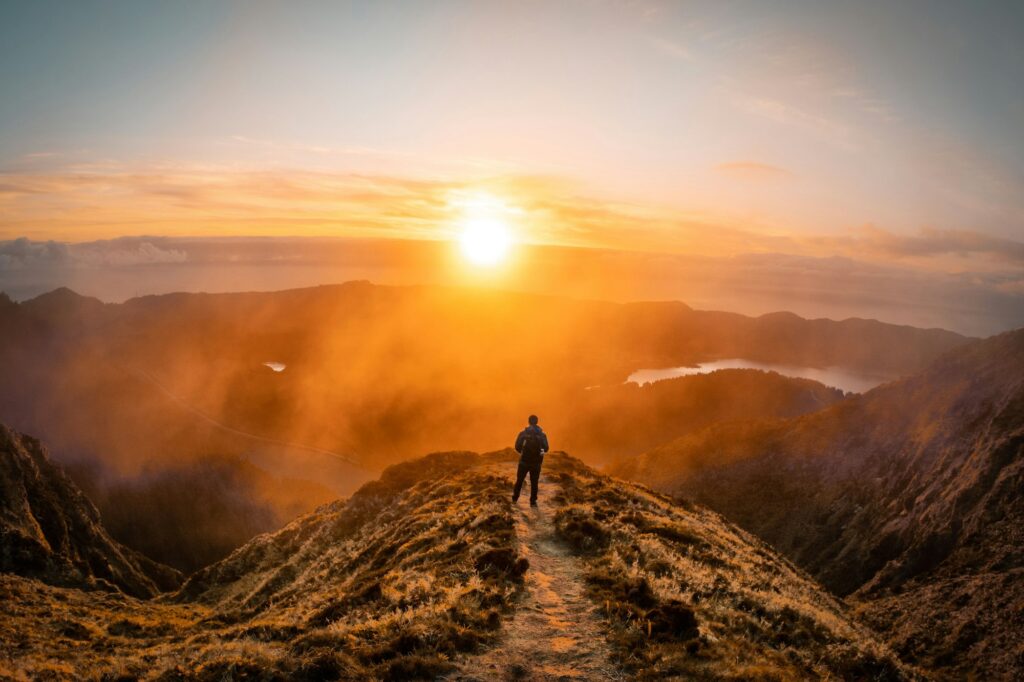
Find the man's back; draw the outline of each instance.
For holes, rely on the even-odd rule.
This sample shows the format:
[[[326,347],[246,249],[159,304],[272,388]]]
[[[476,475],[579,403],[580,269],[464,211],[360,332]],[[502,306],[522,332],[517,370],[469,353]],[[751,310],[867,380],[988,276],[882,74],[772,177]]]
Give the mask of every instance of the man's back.
[[[517,502],[526,474],[530,475],[531,491],[530,502],[531,506],[537,506],[539,478],[544,454],[549,448],[547,436],[537,424],[538,416],[531,415],[528,420],[529,425],[516,437],[515,450],[521,454],[517,470],[516,480],[513,490],[512,502]]]
[[[524,460],[530,460],[538,458],[548,451],[548,441],[546,435],[538,425],[530,425],[523,430],[517,438],[515,448],[522,456]]]

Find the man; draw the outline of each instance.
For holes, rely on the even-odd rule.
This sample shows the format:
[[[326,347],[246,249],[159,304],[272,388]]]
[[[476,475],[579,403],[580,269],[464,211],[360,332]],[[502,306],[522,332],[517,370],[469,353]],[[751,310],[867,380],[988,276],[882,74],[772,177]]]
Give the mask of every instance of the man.
[[[548,451],[549,447],[546,435],[538,425],[538,416],[530,415],[528,419],[529,425],[518,435],[515,445],[515,450],[521,455],[518,466],[512,501],[517,503],[527,472],[530,476],[531,489],[530,502],[531,507],[537,507],[538,485],[540,472],[544,454]]]

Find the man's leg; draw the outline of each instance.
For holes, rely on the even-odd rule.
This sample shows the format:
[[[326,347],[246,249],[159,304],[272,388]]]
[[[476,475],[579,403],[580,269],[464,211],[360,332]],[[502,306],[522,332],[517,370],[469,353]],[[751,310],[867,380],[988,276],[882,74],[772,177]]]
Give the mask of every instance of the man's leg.
[[[530,466],[529,470],[531,487],[531,494],[530,501],[531,505],[536,504],[538,495],[538,488],[541,463],[538,462]]]
[[[516,479],[513,492],[512,501],[516,502],[519,498],[522,486],[528,470],[527,465],[522,462],[520,462],[517,469]]]

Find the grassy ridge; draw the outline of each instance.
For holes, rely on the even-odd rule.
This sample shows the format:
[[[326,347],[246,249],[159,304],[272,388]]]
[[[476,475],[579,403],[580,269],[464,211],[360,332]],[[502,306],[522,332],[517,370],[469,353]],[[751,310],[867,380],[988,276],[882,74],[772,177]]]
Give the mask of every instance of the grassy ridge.
[[[388,680],[435,679],[457,669],[460,659],[502,642],[502,626],[517,608],[536,608],[521,587],[530,564],[520,554],[508,491],[514,461],[508,452],[486,455],[451,451],[396,465],[347,500],[326,505],[273,534],[260,536],[221,561],[191,576],[180,590],[153,601],[49,586],[30,579],[0,575],[0,597],[7,616],[0,621],[0,678],[25,679],[274,680]],[[640,679],[797,679],[820,678],[898,680],[914,677],[868,630],[853,623],[845,607],[773,550],[706,509],[677,503],[643,488],[603,476],[564,454],[551,454],[545,472],[559,484],[554,519],[559,535],[579,555],[589,593],[604,618],[610,654],[627,675]]]
[[[769,547],[707,509],[677,502],[639,486],[600,475],[570,457],[552,457],[549,469],[562,486],[555,523],[559,533],[584,560],[589,593],[606,617],[613,654],[626,671],[642,680],[681,679],[752,679],[767,680],[816,679],[901,680],[915,676],[869,630],[850,621],[845,607],[787,561],[777,556]]]
[[[95,603],[89,595],[12,577],[0,576],[0,592],[10,617],[0,628],[4,650],[18,653],[0,661],[0,670],[16,678],[113,679],[122,676],[167,680],[277,679],[308,680],[430,679],[453,668],[452,658],[493,641],[515,596],[527,563],[517,555],[505,480],[468,470],[484,459],[471,453],[446,453],[390,468],[380,480],[364,487],[348,501],[329,505],[297,520],[276,534],[261,536],[222,561],[194,575],[181,591],[159,603],[143,602],[118,595],[107,595]]]

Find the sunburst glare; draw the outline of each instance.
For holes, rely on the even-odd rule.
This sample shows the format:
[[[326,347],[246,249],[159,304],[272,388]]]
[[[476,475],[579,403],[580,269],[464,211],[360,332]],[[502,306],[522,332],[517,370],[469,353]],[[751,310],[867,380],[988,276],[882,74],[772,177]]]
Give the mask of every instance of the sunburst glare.
[[[452,207],[460,213],[458,241],[462,254],[469,263],[479,267],[493,267],[505,261],[508,256],[513,240],[512,219],[522,211],[489,194],[475,193],[467,196],[456,197],[452,202]]]

